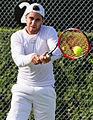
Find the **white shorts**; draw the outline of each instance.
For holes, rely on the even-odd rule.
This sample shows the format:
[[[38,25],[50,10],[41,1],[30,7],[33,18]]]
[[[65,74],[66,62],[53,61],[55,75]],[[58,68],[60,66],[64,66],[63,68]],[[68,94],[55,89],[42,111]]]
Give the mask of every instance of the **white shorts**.
[[[13,93],[11,104],[11,108],[9,112],[6,120],[28,120],[30,113],[32,109],[32,104],[33,106],[33,108],[35,120],[55,120],[55,116],[56,102],[56,94],[54,88],[52,86],[42,87],[32,87],[24,86],[24,90],[20,85],[15,84],[12,89],[12,95]]]

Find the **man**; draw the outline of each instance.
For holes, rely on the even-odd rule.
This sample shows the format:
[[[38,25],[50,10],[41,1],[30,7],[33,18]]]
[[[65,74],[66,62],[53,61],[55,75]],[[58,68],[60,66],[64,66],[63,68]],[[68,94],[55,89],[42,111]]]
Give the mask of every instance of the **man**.
[[[53,87],[55,82],[53,72],[52,60],[56,60],[55,59],[54,57],[46,57],[46,54],[56,46],[57,40],[58,39],[57,34],[54,28],[47,26],[43,25],[44,19],[44,8],[39,4],[35,3],[28,6],[25,12],[25,18],[26,24],[27,26],[23,29],[16,32],[11,36],[11,47],[12,57],[15,63],[18,67],[19,68],[18,73],[17,82],[12,88],[12,94],[11,108],[8,114],[7,119],[8,120],[27,120],[33,107],[34,112],[35,120],[55,120],[56,97],[56,95],[55,91]],[[58,53],[58,50],[54,51]]]

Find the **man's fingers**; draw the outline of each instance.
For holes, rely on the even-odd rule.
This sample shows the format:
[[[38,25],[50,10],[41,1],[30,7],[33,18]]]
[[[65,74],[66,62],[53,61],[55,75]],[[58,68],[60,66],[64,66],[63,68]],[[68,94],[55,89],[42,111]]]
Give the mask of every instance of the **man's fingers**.
[[[40,61],[41,59],[42,63],[46,64],[44,63],[47,63],[51,61],[51,58],[46,56],[46,54],[49,52],[44,52],[40,57]]]
[[[46,56],[47,53],[49,53],[47,51],[45,52],[41,55]]]
[[[46,56],[46,54],[49,52],[45,52],[40,56],[36,54],[32,55],[32,59],[31,62],[36,65],[39,64],[45,63],[43,64],[50,62],[51,60],[51,58]]]
[[[32,58],[31,62],[36,65],[39,64],[41,64],[42,63],[40,59],[40,56],[36,54],[35,53],[32,57]]]

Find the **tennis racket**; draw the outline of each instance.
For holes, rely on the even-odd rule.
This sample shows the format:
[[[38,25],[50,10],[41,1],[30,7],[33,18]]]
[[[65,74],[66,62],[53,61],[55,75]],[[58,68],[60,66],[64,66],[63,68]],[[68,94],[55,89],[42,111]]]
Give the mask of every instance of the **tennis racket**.
[[[53,56],[53,51],[58,47],[60,50],[63,56],[64,56],[71,59],[77,59],[87,54],[89,50],[89,42],[87,36],[88,35],[84,35],[86,34],[77,29],[73,28],[69,28],[69,29],[63,31],[60,35],[58,39],[58,41],[56,47],[45,56],[49,57]],[[72,49],[76,46],[80,47],[82,51],[81,50],[81,54],[75,54],[74,50]]]

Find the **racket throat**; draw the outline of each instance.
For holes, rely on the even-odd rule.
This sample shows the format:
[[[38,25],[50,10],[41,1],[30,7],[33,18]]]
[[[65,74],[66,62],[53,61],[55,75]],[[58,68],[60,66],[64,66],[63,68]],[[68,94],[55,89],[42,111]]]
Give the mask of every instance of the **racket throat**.
[[[52,53],[54,52],[58,45],[56,45],[56,47],[45,56],[50,57],[54,55]]]

